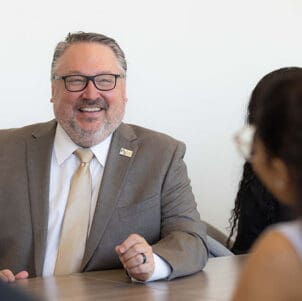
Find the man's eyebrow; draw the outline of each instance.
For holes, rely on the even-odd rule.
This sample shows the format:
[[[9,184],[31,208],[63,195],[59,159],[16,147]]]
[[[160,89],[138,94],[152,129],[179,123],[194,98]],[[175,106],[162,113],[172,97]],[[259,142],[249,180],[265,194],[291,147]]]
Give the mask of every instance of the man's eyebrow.
[[[78,70],[70,70],[64,73],[67,74],[82,75],[89,75],[87,74],[86,74]],[[93,74],[88,74],[91,75],[106,74],[114,74],[117,72],[113,72],[109,70],[102,70],[104,71],[99,71]]]

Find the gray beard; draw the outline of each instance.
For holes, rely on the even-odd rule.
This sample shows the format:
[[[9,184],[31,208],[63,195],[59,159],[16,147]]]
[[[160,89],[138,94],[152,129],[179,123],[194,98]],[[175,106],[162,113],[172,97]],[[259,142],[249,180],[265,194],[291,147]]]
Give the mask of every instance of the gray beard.
[[[106,121],[102,127],[96,131],[86,131],[79,127],[74,121],[68,122],[60,120],[57,120],[72,140],[75,143],[80,146],[85,148],[90,147],[99,143],[103,141],[111,134],[116,130],[121,123],[122,119],[118,120],[114,121],[116,122],[110,122]]]

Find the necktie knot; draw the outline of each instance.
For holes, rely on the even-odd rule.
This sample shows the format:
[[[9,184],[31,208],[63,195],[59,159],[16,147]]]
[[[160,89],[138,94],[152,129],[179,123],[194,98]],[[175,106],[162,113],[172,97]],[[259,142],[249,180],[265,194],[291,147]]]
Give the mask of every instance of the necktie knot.
[[[78,148],[74,153],[79,159],[81,163],[88,164],[89,164],[93,157],[94,156],[92,150],[91,152],[90,148]]]

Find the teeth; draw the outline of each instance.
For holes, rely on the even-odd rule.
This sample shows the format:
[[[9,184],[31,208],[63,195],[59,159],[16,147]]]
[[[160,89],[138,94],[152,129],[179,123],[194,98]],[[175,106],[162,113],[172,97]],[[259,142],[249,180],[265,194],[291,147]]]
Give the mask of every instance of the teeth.
[[[97,107],[87,107],[79,109],[84,112],[96,112],[101,111],[101,108]]]

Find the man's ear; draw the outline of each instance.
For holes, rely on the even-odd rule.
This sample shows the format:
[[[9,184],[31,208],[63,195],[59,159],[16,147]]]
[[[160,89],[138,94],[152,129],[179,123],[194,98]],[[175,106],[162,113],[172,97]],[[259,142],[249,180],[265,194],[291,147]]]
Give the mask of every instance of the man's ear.
[[[55,88],[53,84],[51,84],[51,95],[50,102],[54,102],[55,94]]]
[[[288,200],[291,204],[294,200],[295,191],[294,189],[293,182],[291,178],[289,170],[287,166],[284,162],[284,161],[278,158],[273,158],[271,164],[272,162],[272,166],[274,173],[273,172],[274,176],[273,182],[274,188],[282,198],[283,200],[287,202]]]
[[[125,103],[129,102],[128,101],[127,92],[126,82],[126,78],[124,78],[122,84],[122,98]]]

